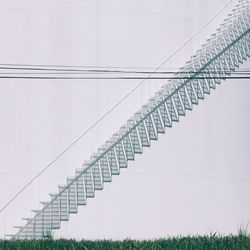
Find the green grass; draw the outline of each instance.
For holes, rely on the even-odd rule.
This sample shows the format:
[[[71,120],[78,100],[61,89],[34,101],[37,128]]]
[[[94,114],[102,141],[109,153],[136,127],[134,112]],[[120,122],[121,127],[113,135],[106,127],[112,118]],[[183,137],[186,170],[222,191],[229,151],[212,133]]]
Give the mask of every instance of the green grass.
[[[116,250],[131,249],[156,250],[160,249],[173,250],[207,250],[205,249],[214,250],[250,250],[250,237],[245,234],[240,234],[236,236],[231,235],[229,236],[220,236],[216,235],[206,236],[184,237],[179,237],[162,239],[154,240],[142,240],[144,241],[130,240],[128,239],[123,241],[101,240],[92,241],[86,240],[78,241],[74,240],[58,239],[32,240],[0,240],[0,250],[28,250],[32,249],[39,250],[53,250],[51,249],[60,250]]]

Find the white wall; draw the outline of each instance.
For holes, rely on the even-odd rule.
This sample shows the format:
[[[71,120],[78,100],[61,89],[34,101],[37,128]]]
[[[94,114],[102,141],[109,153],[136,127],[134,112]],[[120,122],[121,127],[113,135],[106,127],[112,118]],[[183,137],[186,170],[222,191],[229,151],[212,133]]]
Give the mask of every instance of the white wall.
[[[249,141],[250,135],[249,118],[249,80],[229,80],[221,85],[216,91],[171,129],[140,156],[110,184],[106,184],[104,191],[96,193],[96,198],[88,200],[87,207],[81,207],[77,215],[72,215],[68,223],[63,223],[61,229],[55,233],[57,237],[98,238],[151,238],[169,235],[217,232],[225,233],[236,232],[238,225],[249,223],[249,186],[250,174]],[[227,2],[223,0],[217,1],[180,0],[176,1],[110,1],[42,1],[21,0],[17,1],[0,1],[0,26],[1,34],[0,47],[1,63],[14,63],[109,66],[132,67],[156,67],[172,52],[195,32]],[[136,85],[139,81],[89,80],[58,80],[54,81],[36,80],[0,80],[0,136],[1,140],[0,147],[0,203],[1,207],[28,181],[97,119]],[[39,207],[39,201],[48,199],[48,193],[56,190],[58,184],[65,183],[66,176],[74,174],[74,168],[79,168],[83,162],[141,106],[164,81],[148,81],[115,111],[85,137],[34,183],[0,216],[0,235],[14,232],[11,226],[21,224],[21,218],[31,216],[30,209]],[[233,5],[232,3],[224,12],[164,67],[175,68],[181,66],[194,53],[221,21]],[[245,64],[243,68],[249,68],[249,64]]]

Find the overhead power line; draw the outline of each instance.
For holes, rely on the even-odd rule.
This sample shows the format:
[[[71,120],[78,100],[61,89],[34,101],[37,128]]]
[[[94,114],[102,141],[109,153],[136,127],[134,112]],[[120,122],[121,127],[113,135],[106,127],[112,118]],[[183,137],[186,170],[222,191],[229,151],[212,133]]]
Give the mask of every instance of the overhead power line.
[[[0,74],[46,74],[50,75],[53,74],[57,75],[60,74],[73,74],[71,75],[78,74],[76,75],[83,74],[136,74],[149,74],[152,72],[148,71],[122,70],[111,70],[99,69],[91,70],[87,69],[83,70],[69,70],[59,69],[61,70],[56,69],[34,68],[23,68],[1,67],[0,65]],[[196,72],[192,70],[186,71],[181,71],[175,70],[171,69],[173,70],[167,70],[154,72],[151,74],[185,74],[196,73]],[[218,69],[214,71],[207,70],[202,73],[205,74],[216,74],[218,73],[225,74],[230,72],[224,69]],[[230,73],[233,74],[243,74],[250,73],[250,69],[239,69],[234,72]]]
[[[50,69],[60,68],[75,69],[99,69],[142,69],[146,69],[150,70],[150,69],[154,70],[155,68],[156,67],[144,66],[120,66],[102,65],[104,66],[98,65],[71,65],[45,64],[24,64],[4,63],[0,63],[0,67],[5,67],[10,68],[17,67],[21,67],[31,68],[29,67],[38,68],[46,68]],[[172,68],[161,67],[161,69],[165,69],[178,70],[179,68],[170,67]]]
[[[0,76],[0,79],[30,79],[35,80],[33,79],[40,80],[98,80],[125,80],[142,80],[146,78],[144,77],[56,77],[38,76]],[[148,77],[147,80],[181,80],[210,79],[250,79],[250,75],[248,76],[223,76],[219,77],[213,76],[209,77]]]

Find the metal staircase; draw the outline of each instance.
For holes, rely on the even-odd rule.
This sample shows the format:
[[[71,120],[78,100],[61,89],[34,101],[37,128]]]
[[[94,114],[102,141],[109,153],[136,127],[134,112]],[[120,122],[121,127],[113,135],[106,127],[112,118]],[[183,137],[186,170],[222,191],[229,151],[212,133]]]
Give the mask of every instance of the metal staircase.
[[[61,221],[68,221],[71,213],[77,213],[79,205],[86,205],[88,197],[94,197],[96,190],[103,190],[105,182],[112,182],[112,175],[120,174],[120,168],[127,168],[129,160],[134,160],[134,154],[143,154],[143,147],[149,147],[152,140],[157,140],[159,133],[165,133],[165,127],[171,127],[173,122],[178,122],[180,116],[184,116],[187,110],[192,110],[192,106],[199,103],[199,99],[204,99],[205,94],[210,94],[211,89],[215,89],[217,84],[220,84],[221,80],[231,73],[250,56],[250,5],[249,0],[239,0],[236,6],[216,31],[186,64],[175,74],[174,79],[169,80],[144,106],[129,119],[125,125],[91,156],[91,159],[83,164],[82,168],[76,169],[74,177],[68,177],[65,185],[59,185],[58,193],[50,194],[50,201],[46,202],[42,202],[42,208],[38,210],[33,210],[34,214],[33,218],[25,218],[26,224],[18,228],[18,232],[12,237],[19,238],[41,238],[51,236],[53,230],[60,228]]]

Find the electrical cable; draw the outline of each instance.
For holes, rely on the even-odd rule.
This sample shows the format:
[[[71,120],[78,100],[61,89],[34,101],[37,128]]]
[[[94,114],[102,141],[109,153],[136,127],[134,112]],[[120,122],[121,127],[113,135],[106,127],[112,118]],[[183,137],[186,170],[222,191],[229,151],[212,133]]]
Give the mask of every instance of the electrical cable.
[[[33,79],[40,80],[143,80],[146,78],[144,77],[55,77],[37,76],[0,76],[0,79],[30,79],[35,80]],[[223,80],[228,79],[250,79],[250,76],[225,76],[219,77],[213,76],[211,77],[191,77],[193,78],[187,77],[148,77],[147,80],[193,80],[198,79],[196,80],[211,79],[219,79]]]
[[[56,74],[54,75],[63,74],[73,74],[71,75],[78,74],[76,75],[83,74],[134,74],[148,74],[152,72],[148,71],[134,71],[118,70],[120,71],[114,70],[79,70],[75,71],[61,70],[58,73],[57,70],[49,70],[41,68],[37,69],[31,68],[21,68],[16,72],[12,70],[15,68],[3,68],[8,70],[7,72],[3,72],[0,66],[0,75],[3,74],[8,74],[6,75],[15,74],[42,74],[44,75],[49,74],[47,75]],[[173,71],[160,71],[152,73],[154,74],[176,74],[180,75],[188,73],[188,74],[193,73],[197,73],[194,71],[175,71],[171,70]],[[214,71],[205,71],[201,73],[204,74],[216,74],[218,73],[225,74],[229,73],[229,71],[223,70],[218,70]],[[250,69],[246,69],[242,70],[237,70],[233,72],[230,72],[230,74],[245,74],[250,73]],[[30,71],[28,70],[41,71],[50,71],[48,72],[28,72]],[[19,72],[19,70],[24,71],[24,72]],[[49,72],[52,71],[54,72]]]

